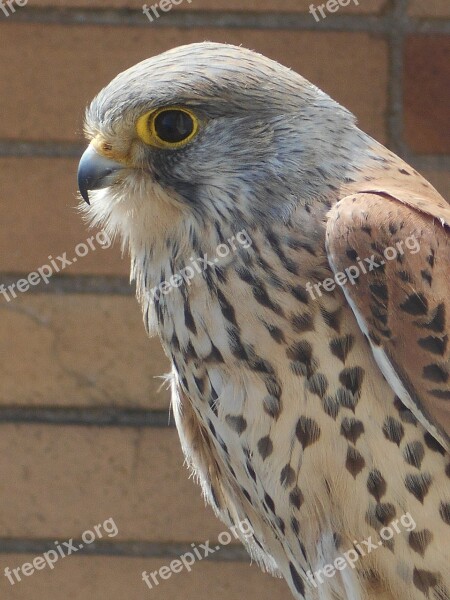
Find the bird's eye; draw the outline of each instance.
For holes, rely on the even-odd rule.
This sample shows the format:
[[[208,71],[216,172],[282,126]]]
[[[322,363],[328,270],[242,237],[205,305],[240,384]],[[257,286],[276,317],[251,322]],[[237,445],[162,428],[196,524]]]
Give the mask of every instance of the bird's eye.
[[[199,125],[197,117],[189,110],[185,108],[172,107],[168,108],[161,108],[145,114],[138,119],[137,126],[137,132],[140,138],[146,143],[157,148],[176,149],[184,146],[197,134]]]

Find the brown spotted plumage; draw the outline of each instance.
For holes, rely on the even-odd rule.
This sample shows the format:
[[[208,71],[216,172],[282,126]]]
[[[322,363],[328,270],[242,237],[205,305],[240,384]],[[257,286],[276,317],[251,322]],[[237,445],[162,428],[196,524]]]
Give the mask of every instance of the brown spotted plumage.
[[[173,366],[170,378],[175,419],[185,457],[217,515],[230,526],[247,518],[254,532],[242,541],[262,567],[285,578],[296,600],[445,600],[449,598],[450,499],[448,453],[450,383],[449,344],[450,207],[418,173],[357,128],[352,115],[303,78],[268,59],[241,48],[209,43],[183,47],[146,61],[118,76],[93,102],[87,114],[87,130],[92,142],[80,165],[80,190],[87,200],[87,189],[93,190],[89,216],[112,232],[120,232],[132,255],[132,269],[148,332],[157,332]],[[160,131],[145,129],[145,120],[164,107],[179,120],[171,122],[166,139],[153,140]],[[187,115],[197,120],[198,128],[184,140]],[[352,566],[338,562],[350,552],[356,557]],[[180,283],[188,265],[194,274]]]

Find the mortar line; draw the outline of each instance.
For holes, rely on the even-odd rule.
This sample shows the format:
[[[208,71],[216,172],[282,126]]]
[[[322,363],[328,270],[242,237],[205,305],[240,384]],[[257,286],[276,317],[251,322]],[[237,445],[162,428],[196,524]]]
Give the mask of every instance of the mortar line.
[[[101,542],[96,541],[88,545],[84,544],[82,549],[78,549],[76,556],[100,556],[142,558],[177,558],[188,552],[192,552],[191,544],[179,542],[149,542],[136,540],[135,541]],[[0,554],[25,554],[35,556],[56,548],[53,539],[0,538]],[[203,559],[215,562],[252,562],[244,547],[236,544],[231,544],[227,546],[221,546],[219,550]],[[73,539],[73,545],[79,548],[81,540]],[[204,542],[193,542],[198,546]]]
[[[54,406],[0,406],[0,425],[13,424],[72,426],[82,426],[128,428],[174,428],[174,423],[169,418],[169,409],[162,410],[129,409],[115,406],[95,407],[55,407]]]
[[[164,28],[171,27],[183,28],[204,27],[217,29],[230,28],[243,29],[275,29],[321,31],[339,31],[348,32],[367,31],[373,33],[387,33],[389,28],[389,11],[372,14],[341,14],[331,15],[317,23],[310,13],[293,13],[238,11],[175,11],[163,14],[151,23],[141,10],[129,9],[94,9],[43,7],[27,7],[27,9],[18,11],[11,17],[0,19],[0,23],[10,24],[17,23],[43,23],[43,24],[88,26],[93,25],[142,27]],[[412,20],[431,33],[448,32],[449,23],[439,19],[427,18]]]

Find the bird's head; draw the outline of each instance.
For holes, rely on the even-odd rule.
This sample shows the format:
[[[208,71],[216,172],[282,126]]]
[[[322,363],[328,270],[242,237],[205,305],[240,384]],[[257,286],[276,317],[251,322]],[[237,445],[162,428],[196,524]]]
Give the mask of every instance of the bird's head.
[[[213,43],[200,43],[180,47],[144,61],[120,74],[100,92],[87,110],[86,131],[90,144],[80,162],[78,177],[81,196],[92,205],[86,208],[90,220],[107,228],[111,235],[119,231],[124,241],[134,246],[179,233],[180,228],[228,223],[240,227],[281,219],[287,220],[298,202],[318,201],[329,193],[328,182],[342,176],[349,158],[341,156],[348,137],[357,131],[351,114],[298,74],[261,55],[239,47]]]

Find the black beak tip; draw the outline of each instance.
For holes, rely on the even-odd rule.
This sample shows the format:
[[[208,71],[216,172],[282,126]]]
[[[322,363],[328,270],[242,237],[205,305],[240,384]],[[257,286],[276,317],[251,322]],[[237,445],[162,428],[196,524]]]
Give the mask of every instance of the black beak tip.
[[[84,201],[89,205],[90,205],[90,201],[88,192],[88,188],[86,187],[85,182],[79,180],[78,181],[78,189]]]

